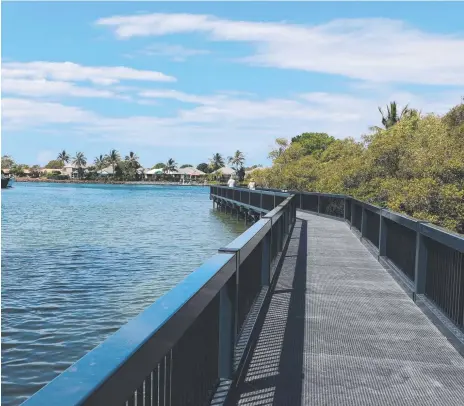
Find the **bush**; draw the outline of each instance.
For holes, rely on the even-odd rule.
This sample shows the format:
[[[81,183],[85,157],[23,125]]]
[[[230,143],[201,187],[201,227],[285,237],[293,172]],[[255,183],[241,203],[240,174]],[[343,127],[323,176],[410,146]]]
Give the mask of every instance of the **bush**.
[[[46,175],[47,180],[48,179],[55,180],[66,180],[70,179],[69,175],[58,174],[50,173]]]
[[[320,145],[321,134],[315,134],[314,142],[310,138],[312,133],[306,133],[303,137],[297,138],[291,145],[274,160],[272,168],[255,170],[252,175],[259,186],[265,187],[347,194],[362,200],[425,220],[461,233],[464,231],[464,106],[458,106],[443,117],[433,115],[421,116],[417,114],[407,115],[396,124],[385,130],[378,129],[374,133],[364,137],[361,142],[351,139],[335,140],[325,144],[323,148],[313,148],[312,153],[307,153],[312,150],[307,146]],[[302,138],[306,141],[306,148],[302,148],[301,142]]]

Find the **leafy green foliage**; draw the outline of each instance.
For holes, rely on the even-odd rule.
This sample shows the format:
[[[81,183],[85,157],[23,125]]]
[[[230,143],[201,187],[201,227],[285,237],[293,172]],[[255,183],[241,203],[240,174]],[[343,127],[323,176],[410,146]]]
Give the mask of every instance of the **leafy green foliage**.
[[[386,130],[387,129],[393,126],[398,122],[405,116],[410,112],[407,105],[406,105],[398,116],[398,109],[397,105],[395,101],[394,101],[387,105],[387,111],[385,115],[381,107],[377,107],[382,117],[382,124]]]
[[[285,138],[277,138],[275,141],[276,145],[275,149],[271,150],[268,156],[273,162],[281,156],[289,146],[288,140]]]
[[[73,165],[77,166],[79,178],[83,178],[82,177],[84,173],[84,167],[86,166],[87,162],[85,155],[81,152],[77,152],[75,157],[73,159]]]
[[[314,133],[303,133],[302,134],[292,138],[292,143],[299,143],[303,147],[305,155],[316,154],[320,154],[327,149],[329,145],[335,141],[335,138],[325,133]]]
[[[4,169],[9,169],[16,164],[15,163],[15,162],[11,156],[7,155],[3,155],[1,159],[1,168]]]
[[[59,160],[52,160],[50,161],[49,161],[45,167],[45,168],[52,169],[60,169],[64,167],[63,161]]]
[[[33,165],[30,169],[30,176],[34,178],[36,178],[40,177],[40,175],[41,169],[39,165]]]
[[[64,163],[68,163],[69,162],[71,158],[70,158],[69,154],[67,154],[65,150],[63,150],[58,154],[57,159],[58,160]]]
[[[228,157],[228,161],[232,168],[234,169],[239,181],[243,181],[243,180],[245,176],[245,170],[243,166],[245,161],[245,157],[244,153],[238,150],[234,153],[234,155],[230,157]]]
[[[345,194],[446,227],[460,233],[464,233],[464,133],[463,129],[464,107],[458,105],[443,117],[432,115],[422,116],[414,110],[409,110],[401,119],[387,129],[379,129],[359,142],[353,139],[332,140],[326,148],[309,148],[300,141],[306,137],[297,138],[275,159],[272,168],[253,170],[253,178],[260,186]],[[319,136],[307,136],[309,140],[316,141]]]
[[[179,167],[182,168],[193,167],[193,165],[189,164],[184,164]]]
[[[196,169],[201,171],[205,173],[210,173],[211,171],[211,170],[210,166],[206,163],[200,163],[197,167]]]
[[[53,173],[50,173],[46,174],[46,176],[47,179],[58,180],[68,180],[70,176],[66,175]]]
[[[173,172],[177,172],[177,164],[173,158],[170,158],[166,163],[164,168],[163,169],[164,173]]]
[[[27,165],[19,164],[14,164],[10,169],[10,174],[18,177],[22,177],[25,176],[25,170],[29,168],[28,167]]]
[[[211,172],[215,171],[225,166],[224,161],[224,159],[220,153],[215,153],[211,159],[209,165],[211,169]]]

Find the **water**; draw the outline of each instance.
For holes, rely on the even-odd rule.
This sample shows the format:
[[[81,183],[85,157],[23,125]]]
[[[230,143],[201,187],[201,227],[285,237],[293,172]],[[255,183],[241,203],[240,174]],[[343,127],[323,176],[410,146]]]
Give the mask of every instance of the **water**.
[[[219,248],[244,231],[245,224],[212,210],[208,188],[156,186],[49,184],[43,183],[15,183],[13,188],[2,192],[2,405],[17,405],[27,398],[175,285]]]

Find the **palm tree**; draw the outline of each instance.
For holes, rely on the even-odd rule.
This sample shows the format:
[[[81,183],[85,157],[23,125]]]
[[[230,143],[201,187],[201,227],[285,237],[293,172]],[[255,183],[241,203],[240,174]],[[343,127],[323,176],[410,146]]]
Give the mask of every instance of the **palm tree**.
[[[86,158],[82,152],[77,152],[75,157],[73,159],[73,163],[78,169],[79,178],[80,177],[82,177],[82,168],[86,166],[87,161]]]
[[[163,171],[164,173],[173,172],[177,172],[177,164],[174,159],[170,158],[167,162],[164,168],[163,167]]]
[[[211,167],[213,171],[215,171],[220,168],[224,167],[224,160],[221,154],[216,152],[210,160],[210,167]]]
[[[244,172],[243,166],[245,159],[243,152],[237,150],[234,155],[235,156],[228,157],[228,162],[232,167],[234,170],[236,175],[240,181],[242,181],[244,177]]]
[[[129,164],[130,166],[136,168],[134,169],[138,169],[140,166],[139,161],[138,163],[139,158],[134,152],[130,151],[129,155],[126,156],[125,159]]]
[[[387,105],[387,114],[385,115],[381,107],[377,107],[382,116],[382,123],[385,129],[391,128],[393,126],[402,119],[405,115],[409,113],[410,110],[407,104],[398,116],[398,112],[397,103],[394,101]],[[370,129],[376,130],[380,130],[380,127],[374,126]]]
[[[94,160],[94,164],[97,170],[97,171],[101,170],[106,166],[107,162],[106,158],[101,154],[100,155],[100,156],[95,158]]]
[[[120,160],[120,156],[117,150],[113,149],[112,149],[109,154],[105,156],[106,161],[112,166],[113,173],[113,177],[115,173],[115,168],[117,164]]]
[[[125,158],[125,162],[126,164],[125,166],[127,178],[128,177],[132,179],[137,178],[137,171],[140,167],[141,166],[139,162],[138,161],[138,157],[135,153],[131,151]]]
[[[63,162],[63,164],[69,162],[71,158],[70,158],[69,154],[67,154],[65,150],[62,150],[58,155],[57,159]]]
[[[231,166],[238,169],[238,168],[243,167],[243,166],[245,159],[244,153],[238,150],[237,150],[234,155],[235,156],[228,157],[228,161]]]

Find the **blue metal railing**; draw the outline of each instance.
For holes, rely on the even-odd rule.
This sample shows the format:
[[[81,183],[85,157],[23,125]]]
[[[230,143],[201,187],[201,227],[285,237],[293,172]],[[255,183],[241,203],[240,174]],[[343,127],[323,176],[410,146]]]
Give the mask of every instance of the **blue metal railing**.
[[[425,296],[457,327],[464,332],[464,236],[453,233],[419,220],[361,201],[350,196],[312,192],[290,191],[289,193],[295,196],[295,201],[298,209],[344,219],[351,227],[358,231],[361,238],[369,242],[379,258],[405,278],[405,282],[409,287],[414,298]]]
[[[295,196],[280,194],[275,196],[272,209],[244,233],[203,264],[180,283],[30,398],[24,404],[28,406],[39,405],[160,405],[167,406],[200,405],[208,403],[213,397],[220,382],[229,382],[237,377],[252,340],[254,327],[268,294],[278,263],[296,218]],[[226,188],[211,188],[217,195],[244,200],[252,197]]]

